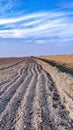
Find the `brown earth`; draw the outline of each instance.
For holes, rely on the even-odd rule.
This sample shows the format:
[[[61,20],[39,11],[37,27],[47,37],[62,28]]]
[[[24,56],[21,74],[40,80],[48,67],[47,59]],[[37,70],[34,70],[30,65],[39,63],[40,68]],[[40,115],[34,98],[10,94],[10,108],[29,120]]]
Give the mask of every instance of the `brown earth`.
[[[2,65],[2,61],[0,62],[3,67],[0,70],[0,130],[73,130],[73,81],[73,76],[64,72],[58,71],[58,69],[43,61],[35,58],[24,58],[22,59],[18,59],[11,61],[10,62],[8,58],[7,64],[4,65],[5,61],[4,60]]]

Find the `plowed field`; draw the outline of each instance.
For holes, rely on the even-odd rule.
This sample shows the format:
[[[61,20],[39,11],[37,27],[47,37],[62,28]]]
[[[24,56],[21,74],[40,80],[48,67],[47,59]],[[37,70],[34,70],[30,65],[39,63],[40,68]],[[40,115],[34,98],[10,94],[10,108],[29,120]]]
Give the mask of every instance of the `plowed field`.
[[[15,61],[12,63],[8,63],[5,69],[5,67],[0,68],[0,130],[73,130],[73,91],[71,90],[73,86],[73,79],[72,75],[61,72],[58,72],[56,67],[53,67],[47,63],[44,62],[40,60],[32,58],[24,58],[23,60]]]

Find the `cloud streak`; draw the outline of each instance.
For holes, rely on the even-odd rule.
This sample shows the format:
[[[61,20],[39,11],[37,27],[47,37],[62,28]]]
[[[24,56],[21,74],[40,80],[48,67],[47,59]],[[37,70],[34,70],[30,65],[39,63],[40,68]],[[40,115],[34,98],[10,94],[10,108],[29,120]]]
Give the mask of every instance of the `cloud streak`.
[[[62,40],[60,39],[65,39],[65,41],[70,39],[72,39],[73,40],[72,36],[73,34],[73,19],[69,16],[72,15],[72,11],[71,14],[69,11],[68,13],[56,11],[55,12],[51,11],[47,11],[45,12],[37,12],[21,16],[12,18],[0,18],[0,37],[5,38],[21,38],[28,39],[26,38],[33,39],[37,39],[35,38],[39,39],[46,38],[50,39],[50,38],[55,40],[55,38],[59,39]],[[38,42],[41,43],[41,41]]]
[[[5,16],[7,12],[11,10],[14,5],[14,2],[11,0],[5,0],[7,1],[3,0],[0,0],[0,16],[3,17],[4,17],[4,14]],[[14,1],[15,1],[16,0],[14,0]]]
[[[73,53],[73,8],[72,10],[73,3],[72,5],[73,2],[65,2],[65,0],[63,2],[61,1],[52,2],[48,1],[45,4],[45,1],[40,4],[39,0],[37,0],[36,5],[37,6],[32,6],[35,5],[35,2],[28,0],[29,2],[20,0],[16,1],[17,0],[11,1],[13,0],[0,0],[0,57],[2,52],[2,56],[14,56],[18,55],[19,56],[23,54],[24,55],[31,55],[54,54]],[[32,4],[27,4],[30,3]],[[14,53],[15,50],[15,55]]]

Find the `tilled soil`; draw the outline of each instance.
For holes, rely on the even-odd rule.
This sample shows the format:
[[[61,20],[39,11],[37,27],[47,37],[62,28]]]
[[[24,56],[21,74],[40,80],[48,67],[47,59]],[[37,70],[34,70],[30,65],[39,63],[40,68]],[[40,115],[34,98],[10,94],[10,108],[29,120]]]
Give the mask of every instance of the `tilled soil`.
[[[2,84],[0,84],[0,130],[73,130],[72,121],[69,116],[69,114],[64,105],[62,101],[57,87],[50,73],[46,72],[43,68],[41,64],[42,63],[37,62],[37,60],[33,60],[33,58],[27,58],[27,59],[19,64],[17,64],[17,66],[11,68],[7,68],[8,73],[9,71],[8,75],[10,75],[15,72],[15,67],[17,70],[17,75],[15,76],[7,82],[6,83],[6,79],[2,81]],[[4,72],[7,70],[2,70],[4,74]]]

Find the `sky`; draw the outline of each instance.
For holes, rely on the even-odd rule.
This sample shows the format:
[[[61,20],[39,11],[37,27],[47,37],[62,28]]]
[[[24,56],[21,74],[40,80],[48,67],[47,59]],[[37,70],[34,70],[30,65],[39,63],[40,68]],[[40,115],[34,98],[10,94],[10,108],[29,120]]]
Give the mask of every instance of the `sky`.
[[[0,57],[17,57],[28,56],[47,55],[56,55],[69,54],[73,54],[73,0],[25,0],[0,0]]]

